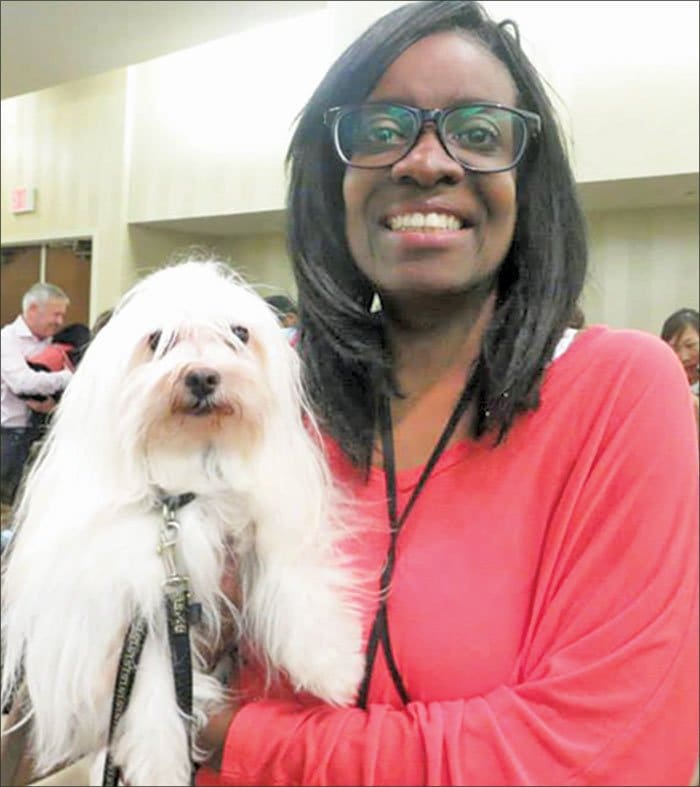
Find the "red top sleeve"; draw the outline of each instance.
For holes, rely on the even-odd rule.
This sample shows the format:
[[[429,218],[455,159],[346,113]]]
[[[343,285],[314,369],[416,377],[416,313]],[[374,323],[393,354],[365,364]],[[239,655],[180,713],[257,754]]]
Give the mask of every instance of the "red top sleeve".
[[[380,656],[375,667],[367,710],[334,708],[285,696],[244,704],[230,726],[220,774],[201,768],[198,784],[325,785],[689,784],[698,753],[698,444],[686,379],[673,353],[653,336],[595,328],[588,330],[546,373],[540,409],[522,417],[501,447],[465,442],[445,452],[402,531],[389,606],[390,631],[395,658],[412,701],[402,708]],[[386,522],[381,477],[374,470],[367,484],[353,481],[370,517]],[[382,564],[386,539],[359,539],[367,564]],[[409,494],[418,472],[399,473],[400,504]],[[336,463],[339,475],[351,480],[351,472]]]
[[[27,358],[27,362],[40,364],[46,367],[50,372],[56,372],[68,367],[67,358],[67,351],[73,349],[73,345],[62,343],[53,343],[42,349],[42,350]]]

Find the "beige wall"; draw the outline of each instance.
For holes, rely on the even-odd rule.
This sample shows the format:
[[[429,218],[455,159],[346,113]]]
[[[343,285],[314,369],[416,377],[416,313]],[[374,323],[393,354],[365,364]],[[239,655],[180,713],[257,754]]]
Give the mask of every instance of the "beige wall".
[[[128,245],[130,258],[133,262],[130,284],[138,278],[160,267],[164,264],[186,256],[190,249],[195,249],[202,254],[206,250],[214,251],[212,238],[194,233],[185,233],[161,230],[148,227],[130,226],[128,230]]]
[[[202,255],[208,255],[224,260],[239,272],[263,296],[282,292],[296,298],[296,289],[287,255],[285,236],[281,233],[258,234],[235,237],[223,237],[158,229],[132,225],[129,229],[129,253],[134,263],[132,281],[167,261],[186,258],[190,251]]]
[[[232,265],[244,275],[248,282],[252,284],[263,297],[281,292],[296,299],[296,289],[286,248],[286,237],[281,233],[260,235],[251,235],[228,239],[228,244],[221,238],[219,247],[228,257]]]
[[[582,305],[589,323],[602,322],[615,327],[632,327],[658,334],[666,317],[681,307],[698,308],[699,293],[698,238],[698,212],[696,206],[660,208],[630,211],[611,211],[589,214],[591,267]]]
[[[62,238],[93,237],[91,319],[110,305],[114,293],[121,290],[126,279],[126,235],[124,191],[126,184],[124,151],[125,125],[126,71],[120,70],[4,101],[0,115],[2,132],[1,191],[2,245]],[[37,187],[37,207],[35,212],[15,215],[9,212],[9,189],[21,186]]]
[[[605,0],[569,0],[562,2],[535,0],[484,0],[483,4],[496,19],[514,18],[520,26],[522,45],[551,88],[551,94],[569,136],[574,167],[578,182],[655,176],[698,171],[699,95],[698,83],[699,3],[686,0],[647,1],[634,3]]]
[[[129,195],[129,221],[138,222],[206,215],[277,210],[284,206],[284,158],[295,118],[331,61],[327,11],[321,11],[233,36],[130,68],[130,101],[132,162]]]

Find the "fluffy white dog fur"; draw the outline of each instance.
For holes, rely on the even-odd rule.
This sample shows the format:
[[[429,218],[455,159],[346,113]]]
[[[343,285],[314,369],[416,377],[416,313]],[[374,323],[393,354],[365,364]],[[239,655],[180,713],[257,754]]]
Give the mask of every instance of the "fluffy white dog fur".
[[[50,434],[30,475],[18,509],[18,529],[4,573],[2,591],[3,695],[6,699],[23,671],[33,716],[33,751],[41,771],[105,746],[118,661],[126,628],[138,610],[148,622],[148,633],[129,707],[117,730],[112,751],[126,781],[133,785],[187,785],[191,767],[185,723],[176,705],[165,620],[163,586],[166,571],[157,550],[162,517],[156,490],[175,495],[192,491],[197,498],[179,510],[179,556],[194,599],[203,605],[203,621],[192,629],[196,726],[225,701],[221,683],[203,671],[202,644],[217,642],[223,605],[220,583],[227,548],[232,545],[241,575],[243,600],[239,622],[244,635],[259,647],[271,668],[285,671],[295,686],[336,705],[352,702],[363,672],[360,624],[352,591],[354,579],[336,549],[341,528],[334,494],[300,385],[298,362],[268,306],[226,267],[216,263],[188,262],[151,273],[123,298],[110,322],[97,335],[60,402]],[[188,374],[204,369],[220,381],[203,400],[192,395]]]

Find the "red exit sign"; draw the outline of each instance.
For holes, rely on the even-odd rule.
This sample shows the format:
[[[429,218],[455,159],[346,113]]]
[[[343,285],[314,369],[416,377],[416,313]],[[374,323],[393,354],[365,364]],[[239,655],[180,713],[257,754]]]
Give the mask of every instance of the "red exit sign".
[[[10,195],[10,213],[23,213],[35,211],[35,189],[28,187],[19,187],[11,190]]]

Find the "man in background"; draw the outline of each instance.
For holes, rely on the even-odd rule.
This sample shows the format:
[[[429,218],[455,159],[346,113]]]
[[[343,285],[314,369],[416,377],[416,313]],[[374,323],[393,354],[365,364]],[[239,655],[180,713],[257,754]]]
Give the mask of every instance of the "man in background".
[[[30,423],[30,412],[49,413],[55,405],[52,395],[66,387],[72,375],[70,368],[55,372],[34,371],[25,360],[50,344],[51,338],[63,325],[69,299],[61,289],[49,283],[37,283],[24,294],[22,302],[22,314],[0,330],[1,362],[0,385],[0,444],[1,450],[0,477],[0,492],[3,505],[12,505],[34,436]],[[34,395],[46,398],[41,401],[24,397]]]

